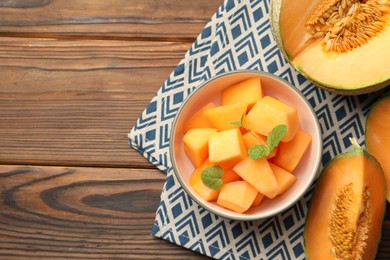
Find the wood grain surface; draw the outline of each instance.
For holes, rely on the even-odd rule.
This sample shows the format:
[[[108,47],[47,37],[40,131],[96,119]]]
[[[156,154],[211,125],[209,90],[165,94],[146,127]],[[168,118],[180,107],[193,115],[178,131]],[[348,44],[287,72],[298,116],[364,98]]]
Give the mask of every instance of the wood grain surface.
[[[151,99],[188,50],[195,39],[223,1],[219,0],[180,1],[176,0],[0,0],[0,259],[204,259],[208,258],[152,236],[151,231],[165,176],[137,152],[128,145],[127,134]],[[387,209],[378,259],[390,259],[390,213]]]

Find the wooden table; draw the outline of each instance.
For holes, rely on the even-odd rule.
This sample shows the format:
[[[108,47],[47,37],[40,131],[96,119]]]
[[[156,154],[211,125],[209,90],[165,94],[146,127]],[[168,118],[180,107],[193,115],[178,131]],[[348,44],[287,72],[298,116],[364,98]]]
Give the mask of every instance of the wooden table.
[[[24,258],[43,259],[63,258],[82,259],[144,258],[183,259],[200,259],[205,257],[151,236],[151,230],[165,176],[137,152],[128,146],[127,134],[153,96],[189,48],[204,26],[223,1],[219,0],[200,0],[196,1],[178,0],[27,0],[0,1],[0,226],[0,259],[20,259]],[[387,213],[383,229],[383,236],[377,259],[390,259],[390,214]]]

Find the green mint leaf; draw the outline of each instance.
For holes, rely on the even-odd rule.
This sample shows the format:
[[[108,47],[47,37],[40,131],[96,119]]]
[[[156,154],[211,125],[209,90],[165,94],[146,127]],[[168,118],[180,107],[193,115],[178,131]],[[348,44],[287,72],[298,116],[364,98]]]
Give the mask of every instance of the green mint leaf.
[[[232,125],[236,125],[237,126],[242,127],[244,126],[243,121],[244,121],[245,113],[243,113],[241,117],[240,121],[235,121],[231,122]]]
[[[259,159],[270,154],[271,150],[267,147],[264,145],[256,145],[249,148],[248,153],[249,157],[254,160]]]
[[[213,165],[215,166],[211,166],[203,170],[201,177],[203,183],[208,187],[214,190],[218,190],[222,188],[223,184],[222,177],[224,173],[223,169],[219,166],[217,165]]]
[[[266,143],[267,142],[268,149],[271,151],[276,147],[277,147],[279,143],[287,131],[287,126],[285,125],[279,125],[275,127],[274,127],[267,137]]]

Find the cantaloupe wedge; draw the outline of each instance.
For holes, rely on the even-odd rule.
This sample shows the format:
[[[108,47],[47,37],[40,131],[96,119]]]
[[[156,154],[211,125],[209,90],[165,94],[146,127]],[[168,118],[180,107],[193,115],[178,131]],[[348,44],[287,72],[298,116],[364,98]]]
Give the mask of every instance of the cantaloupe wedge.
[[[277,155],[273,158],[271,160],[273,163],[286,170],[291,173],[293,173],[311,142],[312,136],[304,131],[300,129],[292,140],[288,142],[280,142],[278,146],[278,151]]]
[[[224,168],[230,168],[243,159],[247,156],[247,151],[244,142],[242,138],[241,131],[237,128],[233,129],[220,132],[210,133],[208,146],[209,148],[209,160],[214,163],[219,165]]]
[[[253,132],[247,132],[243,134],[243,139],[246,146],[247,150],[253,146],[258,145],[262,145],[266,144],[266,141],[267,137],[259,134],[252,131]],[[265,157],[268,159],[269,159],[275,156],[277,152],[278,147],[275,147],[268,156]]]
[[[231,168],[226,168],[222,170],[224,170],[224,173],[222,177],[222,181],[225,183],[226,183],[239,180],[242,178]]]
[[[251,207],[255,207],[260,205],[263,200],[264,196],[262,193],[258,193],[256,197],[251,206]]]
[[[244,123],[245,127],[262,135],[267,136],[272,130],[275,127],[282,124],[287,126],[287,133],[283,136],[282,141],[287,142],[291,140],[295,135],[299,129],[299,121],[298,114],[297,110],[293,107],[275,98],[269,96],[265,96],[254,105],[245,118]]]
[[[286,191],[296,182],[297,178],[297,177],[289,172],[278,166],[272,163],[269,163],[272,170],[279,185],[279,189],[277,193],[278,196]]]
[[[215,165],[208,160],[207,158],[200,166],[195,169],[191,176],[189,181],[191,186],[200,197],[207,201],[213,201],[217,199],[219,194],[220,190],[214,190],[206,186],[203,182],[201,178],[201,177],[203,170],[209,167]]]
[[[220,192],[216,203],[222,207],[232,210],[239,213],[242,213],[246,211],[250,208],[258,193],[257,190],[245,181],[235,181],[228,183],[224,184]]]
[[[211,108],[216,107],[216,104],[212,102],[210,102],[204,106],[187,120],[184,125],[184,130],[186,133],[189,129],[196,128],[213,128],[212,124],[210,122],[204,113],[204,110]]]
[[[258,77],[255,77],[248,79],[236,84],[226,88],[221,92],[221,105],[225,105],[243,102],[247,104],[247,108],[248,110],[253,107],[254,104],[263,97],[263,92],[261,84],[261,79]]]
[[[184,149],[189,158],[195,167],[199,167],[208,156],[208,143],[210,134],[215,133],[217,130],[213,128],[193,128],[188,131],[183,137],[184,145]]]
[[[279,186],[276,177],[275,177],[271,168],[266,158],[265,157],[259,158],[261,159],[254,160],[249,157],[241,161],[232,168],[242,179],[246,181],[254,187],[255,187],[257,191],[263,194],[269,198],[275,198],[279,190]]]
[[[247,106],[245,103],[239,102],[241,103],[236,103],[227,105],[223,105],[208,109],[204,110],[206,116],[213,126],[215,128],[219,131],[223,131],[240,127],[231,123],[239,120],[240,121],[242,117],[246,112]]]

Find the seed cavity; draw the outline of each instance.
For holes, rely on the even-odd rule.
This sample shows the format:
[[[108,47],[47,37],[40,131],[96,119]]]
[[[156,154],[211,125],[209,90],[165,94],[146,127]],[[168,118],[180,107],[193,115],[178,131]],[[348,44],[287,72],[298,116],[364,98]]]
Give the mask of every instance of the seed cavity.
[[[306,21],[306,26],[307,32],[311,34],[313,39],[323,38],[323,45],[326,51],[331,52],[346,52],[363,45],[370,39],[380,33],[386,25],[386,15],[390,14],[390,0],[326,0],[320,2]]]
[[[362,196],[362,207],[357,206],[358,198],[354,190],[354,185],[351,183],[342,187],[342,188],[336,197],[334,203],[331,215],[330,231],[330,235],[329,237],[332,244],[331,253],[334,259],[351,259],[358,260],[362,259],[367,246],[368,235],[371,216],[370,217],[371,203],[371,195],[367,186]]]

